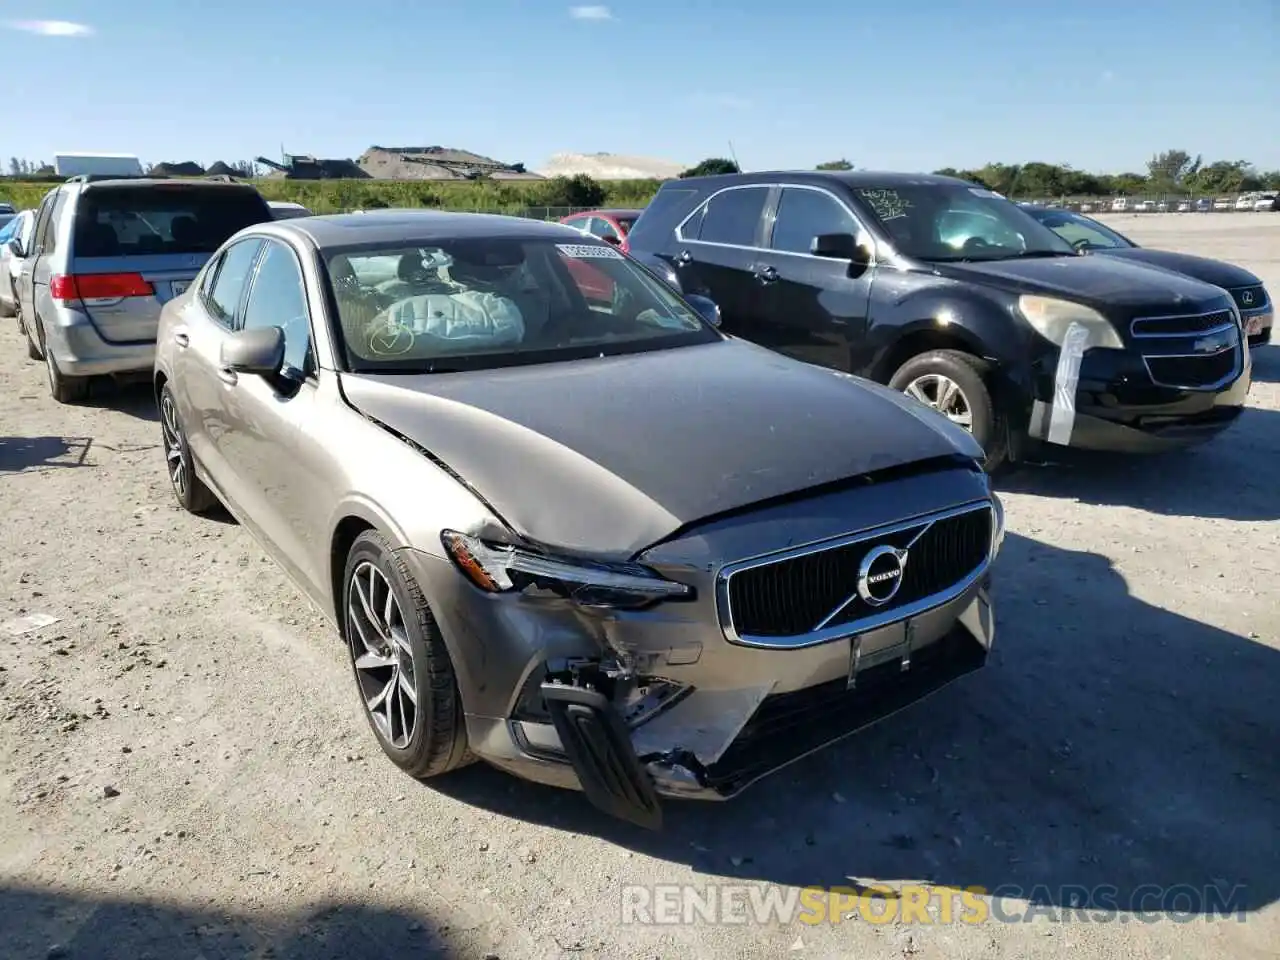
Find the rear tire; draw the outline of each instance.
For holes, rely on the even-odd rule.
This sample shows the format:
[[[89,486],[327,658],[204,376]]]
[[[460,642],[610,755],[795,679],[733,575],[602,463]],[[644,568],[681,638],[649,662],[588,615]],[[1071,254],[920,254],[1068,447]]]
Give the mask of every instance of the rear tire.
[[[982,446],[986,454],[984,469],[990,474],[1003,464],[1007,456],[1007,428],[1005,418],[995,405],[981,369],[982,362],[973,355],[958,350],[934,350],[913,357],[902,364],[890,379],[889,386],[905,393],[937,409],[939,400],[947,404],[947,409],[941,410],[948,418],[967,429]]]
[[[462,703],[453,666],[439,628],[421,590],[404,563],[385,538],[375,530],[366,530],[355,539],[345,564],[342,599],[342,635],[346,641],[365,716],[386,756],[400,769],[419,780],[447,773],[475,760],[468,749]]]
[[[69,404],[81,402],[88,397],[90,386],[89,378],[83,377],[68,376],[62,373],[51,351],[45,341],[43,351],[50,392],[54,399],[60,403]]]

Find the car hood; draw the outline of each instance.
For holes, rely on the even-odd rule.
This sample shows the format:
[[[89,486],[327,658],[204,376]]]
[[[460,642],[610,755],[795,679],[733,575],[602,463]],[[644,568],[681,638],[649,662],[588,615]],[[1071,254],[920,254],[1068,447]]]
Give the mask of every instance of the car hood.
[[[1094,253],[1152,265],[1177,272],[1220,287],[1233,288],[1257,285],[1262,282],[1257,276],[1249,271],[1228,262],[1176,252],[1143,248],[1123,248],[1091,251]]]
[[[478,493],[517,534],[539,544],[587,555],[630,556],[690,524],[738,508],[875,471],[939,457],[981,457],[981,449],[967,433],[911,398],[867,381],[793,360],[742,341],[730,339],[704,345],[603,358],[458,373],[418,375],[342,374],[341,384],[348,401],[359,411],[424,448]]]
[[[1221,291],[1189,276],[1171,274],[1166,270],[1129,259],[1107,256],[1064,256],[1060,257],[930,265],[940,274],[971,283],[984,283],[1017,295],[1030,294],[1057,296],[1095,306],[1105,314],[1114,306],[1125,310],[1163,308],[1182,312],[1194,306],[1209,307],[1224,296]]]

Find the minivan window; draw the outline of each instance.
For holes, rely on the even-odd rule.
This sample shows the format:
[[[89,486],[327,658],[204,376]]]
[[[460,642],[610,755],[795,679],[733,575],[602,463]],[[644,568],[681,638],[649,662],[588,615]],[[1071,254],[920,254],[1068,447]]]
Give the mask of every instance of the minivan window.
[[[703,242],[749,247],[756,245],[756,235],[769,191],[767,186],[726,190],[712,197],[708,203],[697,238]]]
[[[210,254],[243,227],[271,220],[270,210],[257,191],[234,189],[164,185],[99,186],[85,191],[77,208],[75,235],[75,254],[79,257],[105,257],[160,254]]]
[[[59,243],[57,233],[60,220],[67,201],[67,192],[59,191],[56,195],[50,211],[42,253],[44,255],[50,254],[57,250]]]
[[[814,238],[824,234],[837,234],[856,235],[858,231],[857,223],[841,203],[824,191],[789,187],[783,189],[778,208],[770,246],[779,251],[809,254]]]

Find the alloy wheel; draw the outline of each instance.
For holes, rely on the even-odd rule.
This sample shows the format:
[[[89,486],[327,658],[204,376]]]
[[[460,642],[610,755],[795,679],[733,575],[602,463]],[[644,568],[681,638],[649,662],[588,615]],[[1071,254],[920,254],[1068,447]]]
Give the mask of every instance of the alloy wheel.
[[[186,496],[188,482],[186,460],[184,456],[184,444],[173,399],[166,392],[161,398],[161,424],[168,471],[174,490],[180,499]]]
[[[346,615],[347,633],[358,683],[367,710],[380,735],[394,749],[408,748],[418,724],[418,703],[415,661],[402,610],[386,575],[371,561],[363,561],[354,569],[349,585]]]
[[[931,407],[944,415],[954,423],[971,432],[973,428],[973,413],[967,397],[957,383],[942,374],[925,374],[911,381],[903,390],[907,395]]]

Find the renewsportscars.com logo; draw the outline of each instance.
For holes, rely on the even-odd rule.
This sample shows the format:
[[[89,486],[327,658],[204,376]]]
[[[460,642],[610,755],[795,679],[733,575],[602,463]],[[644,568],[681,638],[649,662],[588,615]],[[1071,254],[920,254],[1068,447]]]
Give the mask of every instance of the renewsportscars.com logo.
[[[932,925],[1047,922],[1086,923],[1155,923],[1227,918],[1245,921],[1247,888],[1242,885],[1176,886],[1145,885],[1123,892],[1113,885],[1022,888],[1010,885],[992,889],[976,886],[961,888],[917,884],[795,888],[766,884],[725,884],[691,885],[672,884],[648,886],[628,885],[621,889],[621,920],[623,924],[666,925],[720,924],[773,926],[838,924],[847,921]]]

